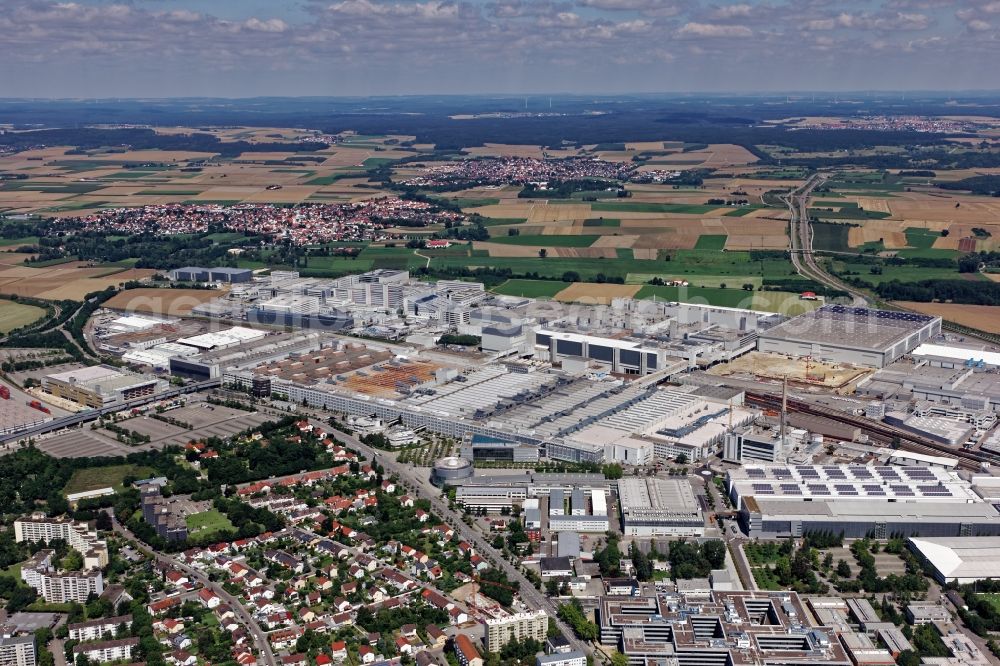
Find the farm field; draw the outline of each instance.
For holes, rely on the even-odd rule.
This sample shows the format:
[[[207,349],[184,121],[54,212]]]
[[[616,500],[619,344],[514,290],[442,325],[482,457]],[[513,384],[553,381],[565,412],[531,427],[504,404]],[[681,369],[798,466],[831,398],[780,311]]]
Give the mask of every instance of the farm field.
[[[192,309],[199,305],[225,294],[217,290],[173,289],[140,288],[120,292],[104,303],[105,307],[132,312],[146,312],[174,316],[189,315]]]
[[[504,244],[540,247],[571,247],[582,248],[589,247],[600,237],[593,235],[517,235],[491,238],[489,242]]]
[[[928,303],[901,301],[898,305],[929,315],[938,316],[955,323],[991,333],[1000,333],[1000,308],[993,306],[946,303]]]
[[[637,285],[603,284],[578,282],[566,287],[555,295],[555,300],[566,302],[573,302],[593,304],[610,304],[614,298],[633,298],[640,291],[641,287]]]
[[[503,295],[533,298],[552,298],[566,287],[565,283],[549,280],[510,279],[491,289],[492,292]]]
[[[36,306],[23,304],[8,300],[0,299],[0,335],[8,333],[13,330],[38,320],[45,315],[45,310]]]
[[[50,300],[68,299],[81,301],[88,294],[129,281],[145,279],[155,274],[154,270],[129,268],[113,265],[93,266],[73,261],[64,262],[42,267],[27,267],[21,264],[24,255],[13,255],[13,261],[6,254],[0,253],[0,293],[12,294]]]
[[[137,479],[146,478],[155,471],[150,468],[132,464],[123,464],[100,467],[84,468],[75,470],[72,476],[63,489],[64,494],[68,494],[110,487],[117,491],[122,489],[125,477],[133,477]]]

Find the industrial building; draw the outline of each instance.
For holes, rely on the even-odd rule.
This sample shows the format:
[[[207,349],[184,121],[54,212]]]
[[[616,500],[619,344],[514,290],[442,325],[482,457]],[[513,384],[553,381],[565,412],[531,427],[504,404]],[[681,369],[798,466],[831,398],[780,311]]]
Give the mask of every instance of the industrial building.
[[[474,474],[474,467],[471,461],[459,457],[449,456],[436,461],[432,469],[431,480],[433,484],[438,486],[453,485],[459,482],[472,478]]]
[[[1000,511],[973,490],[972,486],[952,471],[943,468],[915,466],[807,465],[751,465],[727,471],[726,484],[730,498],[738,509],[740,525],[749,536],[762,538],[799,537],[809,532],[820,531],[842,532],[846,538],[861,538],[872,535],[881,539],[893,534],[927,537],[1000,535]]]
[[[548,524],[549,530],[554,532],[599,533],[607,532],[610,526],[607,505],[606,491],[602,488],[594,488],[584,489],[578,485],[569,490],[569,500],[570,510],[566,512],[565,505],[566,490],[562,488],[550,490]]]
[[[546,329],[539,329],[534,332],[535,355],[556,364],[563,364],[573,359],[596,363],[607,367],[609,372],[625,375],[644,375],[663,372],[678,372],[687,368],[688,364],[684,359],[670,356],[665,349],[650,346],[640,341],[625,340]]]
[[[169,279],[173,281],[194,282],[248,283],[253,280],[253,270],[224,267],[205,268],[197,267],[185,267],[172,270],[168,274]]]
[[[645,537],[666,536],[703,536],[705,531],[704,515],[688,479],[664,479],[653,477],[622,478],[618,483],[619,504],[622,517],[622,530],[625,536]]]
[[[993,370],[976,365],[957,364],[953,366],[945,364],[932,365],[925,360],[901,359],[877,372],[858,386],[858,395],[881,400],[910,401],[922,401],[974,412],[991,411],[995,413],[1000,412],[1000,376]]]
[[[51,395],[74,402],[84,406],[97,409],[127,402],[134,399],[151,396],[167,388],[167,382],[156,377],[127,372],[109,366],[97,365],[48,375],[43,378],[42,385],[44,390]]]
[[[767,592],[713,591],[693,594],[660,593],[655,596],[601,596],[596,613],[600,629],[600,642],[604,647],[622,652],[632,666],[646,666],[650,663],[667,663],[685,666],[716,664],[723,666],[751,666],[755,664],[800,664],[813,663],[837,666],[855,666],[832,628],[815,625],[796,592]]]
[[[958,585],[971,584],[981,580],[992,579],[1000,579],[1000,562],[997,557],[1000,547],[1000,537],[981,537],[955,537],[937,538],[911,537],[908,541],[909,548],[923,563],[933,571],[935,579],[943,585],[954,583]]]
[[[836,305],[826,305],[814,311],[800,315],[762,332],[758,339],[757,349],[761,351],[833,362],[880,368],[888,365],[941,332],[941,318],[907,312],[877,310]]]

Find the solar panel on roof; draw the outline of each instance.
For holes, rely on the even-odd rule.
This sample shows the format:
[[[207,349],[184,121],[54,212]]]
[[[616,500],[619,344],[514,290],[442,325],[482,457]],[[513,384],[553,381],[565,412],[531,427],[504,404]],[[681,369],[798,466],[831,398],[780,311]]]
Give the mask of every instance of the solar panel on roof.
[[[783,492],[788,493],[793,493],[798,494],[800,491],[800,487],[795,484],[781,484],[780,487]]]
[[[808,488],[812,494],[830,494],[828,487],[824,484],[808,484]]]
[[[854,491],[855,487],[849,484],[835,484],[835,489],[839,492],[843,492]]]

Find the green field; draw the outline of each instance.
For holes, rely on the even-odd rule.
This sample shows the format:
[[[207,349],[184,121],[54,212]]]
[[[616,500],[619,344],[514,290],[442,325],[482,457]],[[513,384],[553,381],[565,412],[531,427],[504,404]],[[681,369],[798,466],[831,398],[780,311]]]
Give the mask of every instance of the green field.
[[[850,252],[858,250],[852,248],[848,245],[849,225],[845,224],[835,224],[818,222],[811,225],[813,232],[813,249],[819,251]]]
[[[732,285],[738,288],[730,288],[676,287],[644,285],[635,296],[639,299],[651,299],[655,298],[659,300],[706,304],[717,306],[752,309],[755,293],[738,289],[739,285]]]
[[[491,290],[496,294],[533,298],[552,298],[560,291],[568,287],[568,283],[555,281],[518,279],[509,279]]]
[[[616,228],[620,227],[621,223],[620,219],[599,217],[600,218],[589,218],[583,221],[583,227],[605,227]]]
[[[41,319],[45,314],[45,310],[36,306],[28,305],[7,300],[0,300],[0,334],[5,334],[13,330]]]
[[[186,200],[182,203],[186,205],[210,205],[231,206],[240,203],[241,200],[204,200],[192,199],[190,200]]]
[[[510,226],[522,224],[526,222],[528,218],[503,218],[481,217],[477,219],[479,223],[486,227],[497,226]]]
[[[593,235],[517,235],[515,236],[502,236],[491,238],[489,242],[513,245],[547,247],[570,247],[574,248],[589,247],[601,236]]]
[[[722,235],[700,235],[695,245],[695,250],[705,250],[720,251],[724,249],[729,236],[724,234]]]
[[[651,280],[657,277],[665,281],[683,278],[689,281],[692,287],[710,287],[717,288],[723,286],[740,288],[745,284],[753,284],[755,289],[761,286],[763,279],[760,275],[719,276],[711,275],[681,275],[669,273],[629,273],[625,279],[626,284],[646,284]]]
[[[855,204],[854,208],[846,205],[838,210],[828,210],[817,208],[808,208],[808,215],[818,219],[847,220],[883,219],[891,216],[891,214],[886,212],[865,210],[860,208]]]
[[[122,482],[125,477],[131,476],[137,479],[147,478],[156,472],[152,468],[131,464],[123,464],[100,467],[84,468],[75,470],[73,475],[67,483],[63,490],[64,494],[68,494],[111,487],[117,491],[122,489]]]
[[[0,247],[17,247],[25,245],[33,245],[38,243],[38,236],[34,237],[28,237],[9,239],[11,238],[0,238]]]
[[[686,204],[649,203],[637,202],[623,202],[605,203],[593,203],[590,209],[594,212],[634,212],[669,213],[699,215],[719,209],[721,206]]]
[[[165,189],[163,190],[145,190],[138,192],[139,195],[154,196],[193,196],[201,194],[202,190],[201,189],[195,190],[191,189],[185,190],[173,190]]]
[[[899,256],[905,258],[957,258],[961,253],[957,250],[933,248],[933,244],[940,236],[940,232],[922,228],[906,228],[905,232],[907,243],[913,249],[903,249],[898,252]]]
[[[207,535],[235,529],[228,517],[215,509],[212,509],[204,512],[188,515],[185,519],[189,532],[193,536]]]
[[[360,171],[351,171],[318,177],[305,182],[306,185],[313,185],[324,186],[333,184],[342,179],[363,175],[366,172]]]
[[[463,208],[474,208],[499,204],[500,200],[497,198],[455,198],[451,200],[451,202]]]
[[[747,206],[740,207],[725,213],[725,216],[736,217],[740,217],[745,216],[759,209],[763,208],[763,206],[758,206],[753,205]]]
[[[393,158],[379,157],[369,157],[363,161],[362,166],[365,168],[377,168],[381,166],[395,162],[397,160]]]

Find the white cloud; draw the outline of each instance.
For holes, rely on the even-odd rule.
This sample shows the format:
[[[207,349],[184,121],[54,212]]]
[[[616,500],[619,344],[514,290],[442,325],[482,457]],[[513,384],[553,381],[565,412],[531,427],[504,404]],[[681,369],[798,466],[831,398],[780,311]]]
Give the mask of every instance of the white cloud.
[[[736,4],[720,7],[714,10],[711,15],[714,19],[724,20],[736,18],[745,18],[750,17],[753,12],[753,7],[748,4]]]
[[[255,17],[251,17],[242,23],[243,29],[253,32],[258,32],[279,33],[284,32],[288,29],[288,25],[283,20],[276,18],[262,20]]]
[[[986,21],[979,19],[973,19],[966,24],[969,29],[974,32],[981,32],[988,31],[992,29],[992,25]]]
[[[711,38],[728,37],[749,37],[753,34],[751,29],[745,26],[715,24],[695,22],[690,22],[682,26],[678,32],[679,35],[684,36],[707,37]]]

